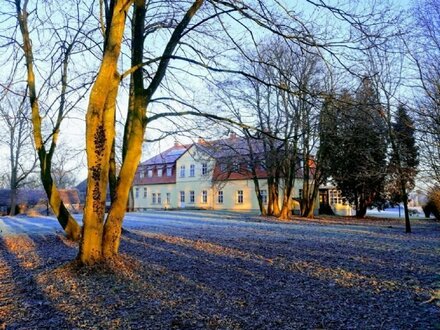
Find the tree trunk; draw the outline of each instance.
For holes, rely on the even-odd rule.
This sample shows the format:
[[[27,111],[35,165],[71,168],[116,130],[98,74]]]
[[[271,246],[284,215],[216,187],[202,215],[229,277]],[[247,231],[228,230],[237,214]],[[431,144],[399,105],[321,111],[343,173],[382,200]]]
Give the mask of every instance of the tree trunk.
[[[86,117],[86,147],[88,168],[87,193],[84,211],[84,219],[83,234],[78,257],[83,264],[94,264],[102,259],[103,226],[104,220],[106,195],[109,176],[110,159],[112,146],[115,134],[115,118],[116,100],[119,84],[119,75],[117,71],[117,65],[120,53],[127,12],[132,1],[115,1],[111,21],[106,40],[104,53],[100,69],[90,94],[89,104]]]
[[[60,224],[65,231],[68,239],[79,240],[81,236],[81,232],[80,227],[67,210],[61,200],[57,189],[51,176],[51,158],[56,144],[56,140],[58,135],[58,131],[54,131],[51,149],[47,154],[45,147],[41,130],[42,126],[36,89],[36,85],[33,64],[33,56],[32,45],[28,29],[27,17],[28,15],[26,7],[20,8],[20,2],[16,1],[16,5],[17,15],[21,33],[23,37],[23,49],[26,62],[27,74],[27,81],[29,93],[29,99],[31,107],[34,143],[37,151],[40,162],[41,174],[42,182],[45,190],[48,197],[49,203]]]
[[[17,197],[17,188],[13,187],[11,187],[10,194],[10,210],[9,214],[10,216],[14,216],[16,215]]]
[[[290,218],[290,213],[291,209],[290,204],[290,195],[284,194],[283,197],[283,201],[281,211],[280,209],[278,218],[285,220],[291,219]]]
[[[405,183],[403,181],[402,183],[402,192],[404,208],[405,220],[405,231],[406,233],[410,233],[412,232],[411,227],[411,225],[409,217],[408,202],[408,195],[406,191]]]

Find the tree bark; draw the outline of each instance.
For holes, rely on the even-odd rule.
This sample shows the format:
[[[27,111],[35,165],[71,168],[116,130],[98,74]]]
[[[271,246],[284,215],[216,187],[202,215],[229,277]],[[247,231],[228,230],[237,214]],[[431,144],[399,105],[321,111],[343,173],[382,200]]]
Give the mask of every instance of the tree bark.
[[[18,21],[23,39],[23,49],[26,63],[27,73],[27,81],[29,93],[29,99],[31,107],[31,117],[33,128],[34,143],[37,151],[40,162],[41,176],[44,188],[48,197],[49,203],[60,224],[65,231],[67,238],[74,240],[79,240],[81,236],[81,228],[68,211],[61,200],[60,196],[51,176],[51,159],[56,143],[58,131],[55,131],[53,135],[53,142],[49,153],[46,151],[41,131],[41,118],[39,110],[39,105],[37,97],[35,77],[33,63],[33,56],[32,45],[28,29],[27,17],[28,15],[26,6],[28,2],[25,2],[25,6],[22,9],[20,0],[15,0]]]
[[[115,0],[113,8],[111,23],[106,37],[105,48],[101,66],[91,92],[86,117],[86,146],[88,170],[87,193],[84,211],[84,219],[83,234],[78,257],[83,264],[94,264],[102,259],[103,226],[104,220],[106,195],[109,176],[111,151],[115,134],[115,118],[116,100],[119,84],[119,75],[117,71],[117,67],[125,25],[127,10],[133,1],[121,1]]]

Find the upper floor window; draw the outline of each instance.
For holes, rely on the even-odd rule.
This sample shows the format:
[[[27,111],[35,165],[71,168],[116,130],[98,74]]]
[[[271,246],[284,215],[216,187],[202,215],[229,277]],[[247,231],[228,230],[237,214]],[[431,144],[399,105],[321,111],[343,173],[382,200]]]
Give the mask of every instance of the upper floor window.
[[[195,166],[196,165],[192,164],[190,166],[190,171],[189,175],[190,177],[194,177],[195,175]]]
[[[207,196],[208,198],[207,190],[203,190],[202,192],[201,201],[204,205],[205,204],[207,203]]]
[[[243,204],[244,201],[243,190],[238,190],[237,193],[237,203],[239,204]]]
[[[220,204],[224,203],[223,202],[223,191],[218,191],[218,198],[217,202]]]
[[[172,167],[167,167],[166,171],[166,175],[169,177],[172,176]]]
[[[190,191],[189,194],[190,195],[189,198],[189,203],[194,203],[195,201],[195,193],[194,191]]]
[[[151,169],[149,169],[147,173],[147,174],[150,179],[153,175],[153,170]]]
[[[185,165],[182,165],[180,168],[180,177],[185,177]]]
[[[202,163],[202,175],[206,175],[208,172],[208,164],[206,163]]]
[[[163,169],[162,168],[158,168],[160,169],[157,169],[157,175],[158,177],[162,177],[163,173]]]

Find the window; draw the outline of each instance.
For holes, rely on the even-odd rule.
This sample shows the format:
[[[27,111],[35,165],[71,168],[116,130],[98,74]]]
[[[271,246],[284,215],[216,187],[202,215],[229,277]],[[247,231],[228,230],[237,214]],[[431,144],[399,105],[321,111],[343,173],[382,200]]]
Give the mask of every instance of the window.
[[[223,164],[220,164],[220,168],[221,172],[226,172],[227,168],[227,165],[225,163],[221,163]]]
[[[207,196],[208,198],[207,191],[205,190],[202,191],[201,202],[204,204],[208,203],[207,202]]]
[[[144,171],[140,171],[139,174],[140,179],[144,178]]]
[[[156,204],[156,193],[152,193],[152,204]]]
[[[157,171],[157,175],[158,177],[162,177],[163,173],[163,169],[161,168],[160,167]]]
[[[153,175],[153,171],[154,170],[150,169],[148,171],[148,176],[150,179]]]
[[[166,204],[169,204],[167,205],[171,204],[171,193],[166,193]]]
[[[194,177],[195,175],[195,166],[196,165],[192,164],[190,166],[190,171],[189,175],[190,177]]]
[[[208,172],[208,164],[206,163],[202,163],[202,175],[206,175]]]
[[[161,193],[157,193],[157,203],[160,204],[162,203],[161,197]]]
[[[244,199],[243,196],[243,190],[238,190],[237,193],[237,203],[239,204],[243,204]]]
[[[143,196],[146,200],[147,196],[147,189],[148,188],[144,187],[143,192]]]
[[[267,190],[260,190],[260,194],[262,199],[262,202],[265,204],[267,204],[268,200]]]
[[[180,177],[185,177],[185,165],[182,165],[180,168]]]
[[[329,190],[329,197],[330,203],[331,205],[338,204],[343,204],[343,200],[342,195],[340,190],[332,189],[333,190]]]
[[[135,188],[135,198],[139,198],[139,188]]]
[[[240,166],[239,168],[239,163],[234,161],[232,165],[232,171],[235,172],[239,172]]]
[[[180,191],[180,201],[181,203],[185,203],[185,192],[184,191]]]
[[[189,193],[190,195],[189,199],[189,203],[194,203],[195,201],[195,195],[194,191],[190,191]]]
[[[167,167],[166,171],[166,175],[169,177],[172,176],[172,167]]]
[[[223,191],[218,191],[218,202],[219,204],[223,204]]]

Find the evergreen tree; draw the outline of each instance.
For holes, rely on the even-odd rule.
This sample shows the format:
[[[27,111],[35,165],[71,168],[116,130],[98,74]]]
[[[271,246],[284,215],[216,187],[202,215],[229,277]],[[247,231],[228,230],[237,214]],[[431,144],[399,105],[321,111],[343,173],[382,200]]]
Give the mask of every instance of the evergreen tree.
[[[390,195],[391,200],[396,203],[403,202],[405,211],[406,232],[411,232],[408,211],[408,192],[414,188],[417,169],[419,163],[418,156],[418,150],[415,139],[415,130],[413,121],[409,116],[406,108],[402,105],[398,107],[395,119],[391,126],[391,135],[390,133],[392,152],[389,167],[388,191]]]
[[[381,108],[377,94],[372,87],[369,79],[364,79],[358,91],[354,96],[346,92],[335,102],[331,110],[326,109],[327,122],[336,125],[333,129],[327,125],[327,132],[321,132],[322,141],[326,150],[322,152],[327,157],[328,174],[350,203],[355,204],[357,217],[364,217],[368,208],[382,201],[384,189],[384,181],[386,173],[386,151],[387,147],[386,136],[386,128],[381,117]],[[329,120],[328,116],[333,116],[333,120]]]

